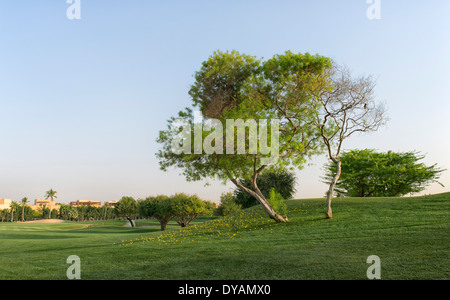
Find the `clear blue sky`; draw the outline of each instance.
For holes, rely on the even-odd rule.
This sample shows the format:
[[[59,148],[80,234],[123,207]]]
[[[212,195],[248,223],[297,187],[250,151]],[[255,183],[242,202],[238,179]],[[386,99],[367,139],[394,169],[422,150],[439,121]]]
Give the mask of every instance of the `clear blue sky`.
[[[159,149],[155,139],[169,117],[190,104],[188,90],[193,81],[193,74],[214,50],[235,50],[267,59],[285,51],[318,53],[330,57],[352,69],[355,74],[374,74],[378,79],[377,98],[387,103],[391,120],[387,127],[367,136],[355,137],[346,143],[345,148],[370,148],[399,151],[417,150],[427,154],[426,162],[450,169],[450,1],[381,0],[381,20],[369,20],[366,14],[369,4],[364,0],[331,1],[199,0],[181,1],[107,1],[81,0],[81,20],[69,20],[66,16],[67,5],[65,0],[32,1],[2,0],[0,7],[0,198],[9,198],[17,201],[26,196],[32,199],[43,197],[46,190],[52,188],[58,191],[59,201],[66,202],[82,199],[105,201],[118,199],[124,195],[143,197],[160,193],[169,194],[176,192],[197,193],[204,198],[217,201],[221,192],[231,189],[217,182],[208,187],[201,183],[187,183],[177,170],[166,173],[160,171],[154,154]],[[299,172],[298,197],[322,197],[327,187],[320,182],[324,156],[311,161],[312,165]],[[425,192],[434,193],[450,191],[450,170],[441,177],[446,189],[434,184]]]

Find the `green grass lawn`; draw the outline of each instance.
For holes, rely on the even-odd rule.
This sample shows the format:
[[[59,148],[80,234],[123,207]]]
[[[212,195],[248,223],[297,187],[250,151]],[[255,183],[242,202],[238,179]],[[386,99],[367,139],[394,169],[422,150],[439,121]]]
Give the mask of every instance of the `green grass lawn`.
[[[114,221],[82,223],[70,222],[58,224],[0,223],[0,279],[66,279],[67,257],[74,254],[81,258],[81,279],[198,279],[238,280],[289,279],[367,279],[366,272],[369,266],[366,262],[368,255],[378,255],[381,260],[381,279],[450,279],[450,224],[449,220],[450,202],[450,192],[433,196],[396,198],[349,198],[335,199],[333,205],[333,220],[325,220],[324,215],[325,199],[288,200],[290,223],[277,224],[270,220],[260,207],[255,207],[224,218],[197,220],[195,224],[183,229],[172,222],[163,234],[159,229],[159,224],[153,220],[138,221],[138,228],[125,227],[123,221]]]

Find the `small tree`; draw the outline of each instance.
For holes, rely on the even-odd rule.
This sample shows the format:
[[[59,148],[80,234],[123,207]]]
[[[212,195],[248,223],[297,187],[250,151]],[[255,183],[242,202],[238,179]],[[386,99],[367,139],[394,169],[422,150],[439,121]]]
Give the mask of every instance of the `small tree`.
[[[424,190],[428,184],[435,182],[443,185],[437,181],[440,175],[444,170],[438,169],[436,165],[428,166],[420,162],[425,156],[415,152],[377,152],[372,149],[366,149],[362,150],[352,150],[341,153],[340,159],[342,163],[342,168],[341,175],[336,185],[336,191],[338,195],[353,197],[393,197],[420,192]],[[324,182],[329,184],[333,178],[336,170],[336,165],[332,163],[326,165],[326,174]]]
[[[134,217],[138,214],[139,210],[139,206],[137,201],[134,198],[125,196],[121,198],[121,200],[116,204],[115,209],[116,211],[118,216],[126,218],[130,223],[131,227],[135,227],[135,225],[132,219]]]
[[[326,218],[331,219],[332,215],[331,202],[336,184],[341,174],[341,165],[340,154],[342,147],[344,141],[355,133],[364,133],[378,130],[378,128],[386,123],[387,119],[384,106],[374,101],[374,91],[375,83],[371,76],[367,77],[353,78],[350,73],[346,68],[336,66],[327,71],[331,74],[326,76],[332,79],[329,83],[329,87],[325,88],[319,87],[316,100],[322,107],[321,113],[316,115],[317,125],[327,150],[329,159],[336,165],[336,171],[330,183],[327,193]]]
[[[171,197],[172,199],[173,210],[174,218],[181,227],[186,227],[190,225],[190,223],[198,217],[204,215],[212,215],[211,206],[207,205],[206,201],[201,200],[197,195],[189,195],[182,193],[177,193]]]
[[[19,207],[20,207],[19,204],[13,201],[12,201],[10,205],[11,221],[12,223],[14,220],[14,213],[18,211]],[[18,219],[18,216],[16,216],[16,219]]]
[[[147,217],[154,218],[158,220],[161,227],[161,231],[164,231],[169,221],[175,216],[173,203],[172,199],[165,195],[159,195],[154,197],[148,197],[144,200],[140,200],[140,208],[141,214]]]

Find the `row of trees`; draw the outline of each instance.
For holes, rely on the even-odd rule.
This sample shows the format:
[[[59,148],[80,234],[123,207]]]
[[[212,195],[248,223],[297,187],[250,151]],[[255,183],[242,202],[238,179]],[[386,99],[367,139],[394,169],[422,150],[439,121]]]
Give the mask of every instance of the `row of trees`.
[[[85,206],[81,206],[75,207],[68,205],[61,204],[58,216],[59,219],[75,221],[96,220],[106,220],[113,219],[117,218],[117,213],[115,209],[111,207],[105,205],[101,207]]]
[[[197,195],[188,195],[184,193],[178,193],[171,196],[161,195],[148,197],[144,199],[140,199],[136,200],[131,197],[124,197],[116,204],[115,209],[118,216],[126,218],[132,227],[136,226],[132,220],[137,217],[150,218],[154,218],[159,221],[162,231],[165,231],[167,225],[170,220],[175,220],[180,226],[184,227],[189,226],[191,222],[200,216],[209,216],[213,214],[216,205],[212,202],[200,199]]]
[[[105,220],[117,218],[117,214],[114,208],[105,206],[101,207],[95,207],[83,206],[75,207],[63,204],[60,204],[60,210],[53,209],[51,210],[45,206],[41,207],[38,211],[34,210],[29,206],[25,204],[20,205],[20,204],[12,201],[9,209],[0,210],[0,219],[2,222],[7,221],[13,222],[24,221],[30,221],[34,219],[59,219],[75,221],[98,220]]]
[[[200,199],[197,195],[188,195],[184,193],[178,193],[172,196],[160,195],[136,200],[132,197],[124,197],[116,204],[114,208],[106,206],[101,207],[85,206],[74,207],[69,205],[60,204],[60,210],[53,209],[52,212],[44,206],[38,211],[33,210],[26,204],[20,205],[13,201],[9,209],[0,210],[0,215],[1,221],[28,221],[37,218],[41,218],[46,219],[50,218],[74,221],[99,220],[104,220],[120,218],[125,218],[129,221],[131,226],[134,227],[134,219],[139,218],[154,218],[158,220],[161,225],[161,230],[165,230],[167,225],[170,220],[175,220],[180,226],[185,227],[190,225],[193,220],[200,216],[209,216],[213,215],[216,205],[212,202]]]
[[[34,218],[40,217],[43,215],[42,214],[36,211],[32,210],[30,206],[29,206],[25,204],[24,203],[22,199],[22,205],[19,205],[21,204],[15,202],[11,202],[11,205],[9,209],[6,209],[0,210],[0,218],[1,222],[8,221],[12,222],[23,221],[28,221],[33,219]]]
[[[40,211],[34,211],[31,207],[27,205],[28,201],[28,197],[23,197],[20,204],[13,201],[9,209],[0,210],[0,218],[2,222],[5,220],[9,220],[12,222],[21,220],[22,222],[31,220],[34,218],[51,218],[52,213],[58,213],[55,209],[51,210],[45,207],[46,206],[42,207]],[[56,194],[58,193],[55,190],[51,189],[45,192],[45,199],[51,199],[52,201],[57,198]]]

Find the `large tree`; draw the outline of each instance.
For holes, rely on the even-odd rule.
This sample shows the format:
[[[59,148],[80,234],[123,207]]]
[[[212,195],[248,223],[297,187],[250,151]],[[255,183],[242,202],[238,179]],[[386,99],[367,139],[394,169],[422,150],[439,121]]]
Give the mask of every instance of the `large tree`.
[[[444,170],[439,169],[436,165],[427,166],[422,162],[424,155],[414,152],[395,152],[391,151],[385,152],[378,152],[372,149],[365,149],[361,150],[352,150],[343,152],[340,157],[340,161],[342,162],[341,175],[337,182],[335,191],[339,195],[353,197],[394,197],[421,192],[431,183],[436,182],[440,184],[438,181],[440,175]],[[326,166],[326,171],[325,182],[329,184],[333,179],[336,169],[336,165],[330,162]]]
[[[157,153],[162,171],[174,166],[182,169],[187,180],[199,180],[209,178],[217,178],[224,181],[230,181],[257,200],[272,219],[279,223],[288,221],[287,217],[277,213],[269,203],[257,185],[257,177],[266,169],[278,169],[291,165],[301,168],[307,158],[321,151],[320,135],[314,126],[315,118],[321,106],[314,100],[318,91],[317,87],[326,85],[326,78],[322,75],[331,65],[330,59],[317,55],[285,53],[263,62],[251,56],[241,54],[235,51],[225,53],[218,51],[202,64],[201,70],[196,73],[195,82],[190,91],[194,107],[199,108],[201,113],[196,115],[192,108],[187,108],[168,121],[168,129],[160,132],[158,141],[164,147]],[[243,185],[239,178],[246,178],[250,183],[249,188]]]
[[[379,127],[385,124],[387,120],[386,113],[384,106],[375,100],[374,94],[375,82],[371,76],[363,76],[356,78],[352,77],[351,73],[347,68],[336,65],[332,68],[328,69],[326,77],[331,79],[327,88],[318,87],[316,101],[320,104],[322,108],[316,118],[316,124],[319,129],[330,160],[336,167],[335,171],[327,192],[326,218],[331,219],[332,215],[331,204],[335,187],[338,180],[340,178],[342,162],[340,158],[343,142],[356,133],[364,133],[378,130]]]

